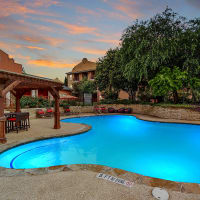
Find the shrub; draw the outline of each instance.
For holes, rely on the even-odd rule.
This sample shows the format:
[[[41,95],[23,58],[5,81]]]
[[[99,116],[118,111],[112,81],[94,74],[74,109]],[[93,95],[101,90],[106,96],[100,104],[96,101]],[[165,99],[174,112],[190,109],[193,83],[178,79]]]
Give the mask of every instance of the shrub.
[[[29,107],[32,108],[37,107],[38,102],[38,98],[34,97],[35,98],[27,96],[23,96],[20,101],[20,104],[21,108]]]
[[[42,107],[42,108],[46,107],[50,107],[51,105],[51,103],[46,99],[39,97],[41,98],[27,96],[23,96],[20,101],[21,108],[29,107],[30,108]]]

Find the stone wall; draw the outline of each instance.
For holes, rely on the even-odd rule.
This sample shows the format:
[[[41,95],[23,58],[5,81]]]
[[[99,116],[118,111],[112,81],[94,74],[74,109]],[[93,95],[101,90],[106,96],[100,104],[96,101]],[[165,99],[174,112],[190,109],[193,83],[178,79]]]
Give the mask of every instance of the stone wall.
[[[118,109],[124,107],[131,107],[133,112],[133,114],[141,114],[148,115],[161,118],[170,119],[190,120],[200,120],[200,112],[198,112],[192,109],[186,108],[163,107],[159,106],[143,105],[136,104],[132,105],[123,105],[118,104],[114,105],[102,105],[100,106],[105,106],[106,108],[113,107],[113,108]],[[71,113],[93,113],[94,107],[92,106],[70,106],[70,109]],[[36,118],[36,110],[39,108],[29,108],[25,109],[21,109],[22,112],[28,112],[30,113],[30,117],[31,119]],[[63,112],[63,108],[61,106],[60,110],[61,114]]]
[[[93,106],[70,106],[70,109],[71,113],[93,113]],[[47,109],[43,108],[25,108],[20,110],[22,111],[20,112],[29,112],[30,116],[30,119],[32,119],[36,118],[36,110],[39,109],[43,109],[44,111]],[[60,112],[63,113],[64,111],[62,107],[60,107]],[[6,110],[5,110],[5,112],[10,112]],[[53,107],[52,109],[54,109]],[[14,110],[13,111],[14,113]]]
[[[132,108],[133,113],[137,114],[141,114],[148,115],[161,118],[170,119],[190,120],[200,120],[200,112],[198,112],[192,109],[188,108],[184,108],[166,107],[157,106],[145,105],[141,105],[137,104],[131,105],[119,105],[115,104],[117,105],[102,105],[100,106],[105,106],[106,108],[111,107],[118,109],[124,107],[128,107]]]

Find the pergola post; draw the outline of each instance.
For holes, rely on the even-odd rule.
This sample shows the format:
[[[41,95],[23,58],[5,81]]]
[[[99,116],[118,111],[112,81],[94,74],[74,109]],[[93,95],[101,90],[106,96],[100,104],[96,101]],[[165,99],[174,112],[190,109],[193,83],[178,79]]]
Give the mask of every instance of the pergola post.
[[[60,114],[59,103],[60,99],[59,90],[57,90],[53,87],[51,87],[50,86],[49,91],[52,95],[53,96],[55,101],[54,108],[54,129],[59,129],[61,128],[60,121]]]
[[[59,97],[55,96],[55,100],[54,111],[54,129],[60,129],[61,128],[60,123],[60,116],[59,103],[59,99],[60,101]]]
[[[4,116],[4,102],[5,104],[4,99],[4,97],[0,96],[0,143],[6,143],[7,139],[6,141],[5,132],[5,126],[6,118]]]
[[[20,102],[21,96],[17,94],[16,97],[16,112],[21,112],[20,107]]]
[[[12,91],[12,94],[15,96],[16,100],[16,112],[21,112],[20,100],[27,90],[21,90],[23,91],[18,90],[16,91]]]

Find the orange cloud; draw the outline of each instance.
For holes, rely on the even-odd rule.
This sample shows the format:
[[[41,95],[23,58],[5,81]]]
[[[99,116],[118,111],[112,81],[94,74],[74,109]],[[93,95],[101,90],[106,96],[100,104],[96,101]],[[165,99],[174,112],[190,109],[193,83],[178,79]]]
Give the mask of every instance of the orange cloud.
[[[0,4],[1,8],[0,17],[4,17],[9,16],[14,14],[26,16],[24,15],[29,14],[40,15],[51,16],[55,16],[55,14],[49,12],[41,11],[37,9],[33,9],[27,5],[26,6],[26,1],[25,3],[19,2],[21,1],[5,0],[0,0]]]
[[[75,64],[69,63],[60,62],[56,61],[53,61],[45,59],[37,59],[35,60],[30,60],[26,63],[29,64],[34,65],[42,67],[57,68],[71,68],[75,66]]]
[[[66,22],[58,20],[52,20],[46,19],[43,21],[45,21],[56,24],[62,26],[67,29],[68,33],[73,34],[88,34],[95,33],[96,30],[97,32],[97,28],[93,27],[83,26],[72,24],[70,24]]]
[[[31,49],[41,50],[45,50],[45,49],[40,47],[34,46],[26,46],[26,48]]]
[[[122,20],[124,18],[123,15],[126,16],[130,17],[128,18],[136,19],[144,15],[139,11],[139,6],[141,2],[140,1],[130,0],[120,0],[116,1],[104,1],[104,2],[109,4],[110,5],[116,10],[124,14],[120,16]],[[113,12],[113,17],[115,16]]]
[[[16,58],[25,60],[29,60],[32,58],[30,56],[26,56],[19,54],[10,54],[9,57],[12,58],[16,59]]]
[[[106,50],[95,49],[89,48],[80,47],[77,47],[73,48],[74,50],[80,52],[88,54],[96,55],[100,55],[98,56],[105,54],[106,52]]]

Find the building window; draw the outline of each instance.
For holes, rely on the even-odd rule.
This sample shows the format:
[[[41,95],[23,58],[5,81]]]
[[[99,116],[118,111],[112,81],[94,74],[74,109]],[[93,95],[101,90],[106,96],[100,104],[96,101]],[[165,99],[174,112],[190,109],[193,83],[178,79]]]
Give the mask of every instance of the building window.
[[[93,70],[91,73],[91,79],[94,79],[95,73]]]
[[[84,72],[82,75],[83,80],[84,79],[88,79],[88,73]]]
[[[79,74],[74,74],[74,81],[79,81]]]
[[[69,75],[69,80],[72,80],[72,75]]]

